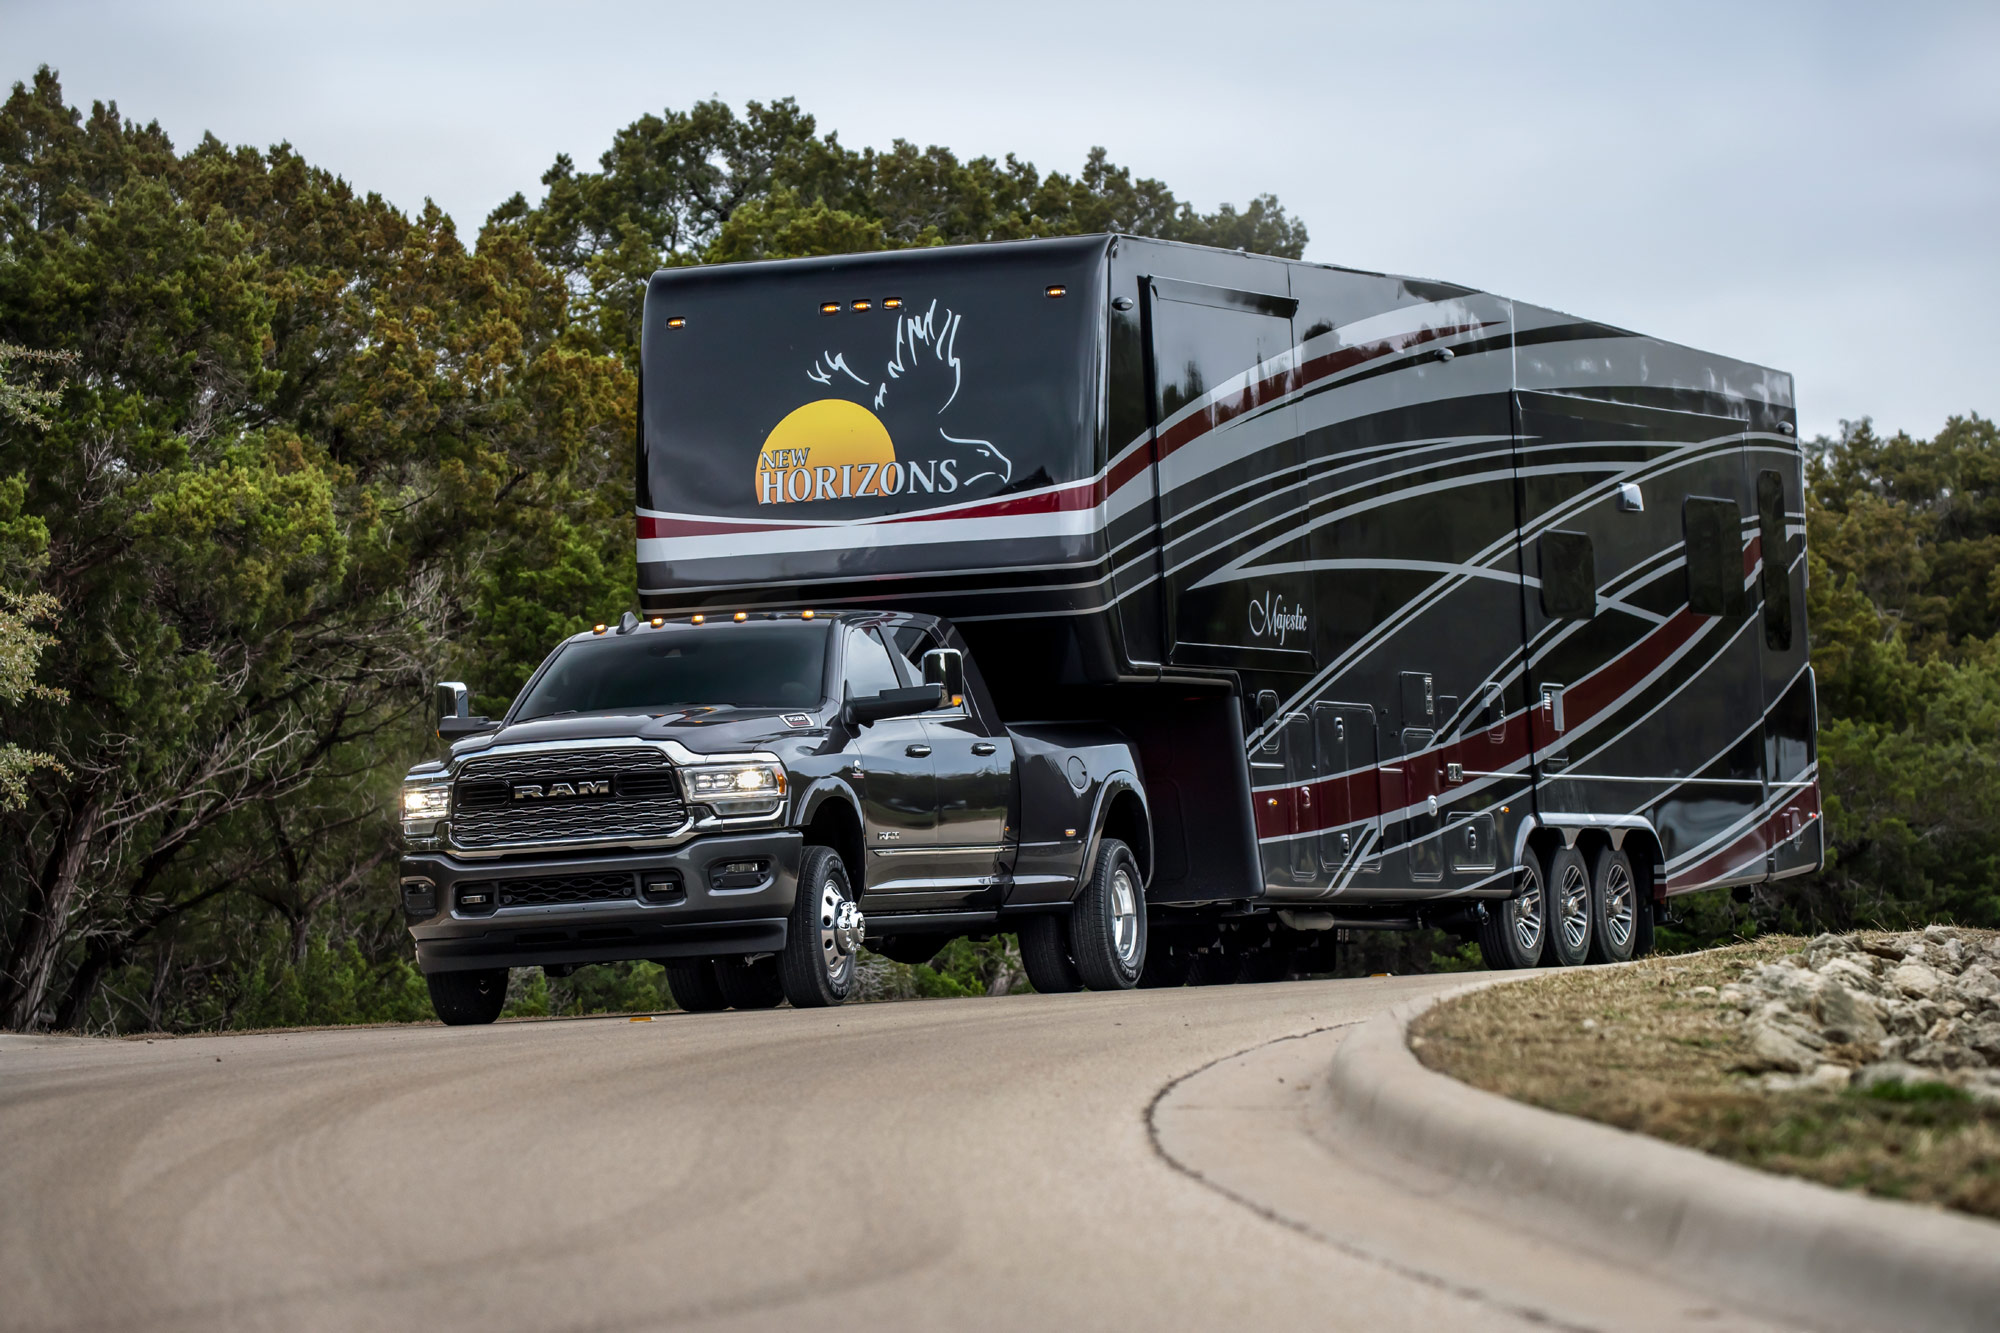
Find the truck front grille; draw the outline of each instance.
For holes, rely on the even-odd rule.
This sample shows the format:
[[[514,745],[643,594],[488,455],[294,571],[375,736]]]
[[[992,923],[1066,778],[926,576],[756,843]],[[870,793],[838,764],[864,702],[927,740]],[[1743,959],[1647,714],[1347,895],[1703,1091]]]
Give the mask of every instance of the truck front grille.
[[[453,845],[473,851],[556,843],[610,842],[658,838],[674,833],[687,822],[688,813],[671,766],[658,751],[634,747],[518,753],[468,760],[454,783],[451,824]]]

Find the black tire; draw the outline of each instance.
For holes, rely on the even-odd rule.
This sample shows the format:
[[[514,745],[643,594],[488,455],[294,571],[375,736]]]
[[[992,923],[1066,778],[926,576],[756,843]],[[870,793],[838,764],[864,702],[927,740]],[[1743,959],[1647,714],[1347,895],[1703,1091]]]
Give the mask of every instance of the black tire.
[[[775,954],[749,961],[740,958],[720,958],[715,961],[714,974],[721,994],[730,1006],[740,1010],[767,1009],[775,1007],[783,1001],[785,996]]]
[[[1478,940],[1485,965],[1493,970],[1515,970],[1539,966],[1550,922],[1545,873],[1539,856],[1532,847],[1525,848],[1515,898],[1486,902],[1478,924]]]
[[[1592,963],[1619,963],[1632,959],[1637,941],[1639,916],[1649,912],[1649,905],[1641,901],[1637,880],[1629,857],[1622,851],[1606,847],[1599,850],[1591,863],[1591,933],[1588,956]]]
[[[1074,904],[1069,923],[1071,956],[1081,980],[1089,989],[1103,991],[1135,988],[1144,968],[1147,939],[1147,915],[1141,871],[1129,847],[1117,838],[1102,839],[1093,871]]]
[[[842,860],[832,848],[811,845],[804,850],[795,902],[789,917],[787,942],[777,961],[783,994],[796,1009],[839,1005],[852,995],[857,985],[857,958],[864,925]]]
[[[1023,964],[1029,980],[1037,992],[1048,994],[1077,992],[1083,988],[1083,982],[1071,957],[1068,918],[1050,912],[1023,918],[1018,934]]]
[[[913,966],[928,964],[948,941],[947,937],[938,935],[892,935],[883,937],[868,946],[874,952],[895,962]]]
[[[715,959],[683,959],[668,961],[664,965],[670,990],[678,1008],[688,1012],[716,1012],[727,1008],[729,1004],[717,981]]]
[[[505,1006],[509,972],[506,968],[427,974],[425,978],[435,1014],[443,1024],[454,1026],[492,1024]]]
[[[1547,928],[1542,960],[1544,966],[1576,966],[1588,961],[1591,944],[1591,877],[1589,867],[1579,850],[1565,847],[1557,850],[1548,859],[1545,897]]]

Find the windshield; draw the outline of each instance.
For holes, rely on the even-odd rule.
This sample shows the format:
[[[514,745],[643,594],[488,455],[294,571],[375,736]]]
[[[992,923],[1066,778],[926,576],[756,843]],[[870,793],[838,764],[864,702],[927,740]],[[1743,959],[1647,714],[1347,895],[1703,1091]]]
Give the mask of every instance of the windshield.
[[[1099,240],[964,254],[920,252],[778,265],[674,270],[656,277],[646,301],[640,507],[660,512],[795,522],[877,517],[1044,488],[1090,475],[1096,414]]]
[[[571,713],[612,712],[662,712],[677,706],[812,709],[821,703],[829,624],[732,622],[705,627],[676,626],[570,643],[562,648],[521,700],[512,720],[519,722]]]

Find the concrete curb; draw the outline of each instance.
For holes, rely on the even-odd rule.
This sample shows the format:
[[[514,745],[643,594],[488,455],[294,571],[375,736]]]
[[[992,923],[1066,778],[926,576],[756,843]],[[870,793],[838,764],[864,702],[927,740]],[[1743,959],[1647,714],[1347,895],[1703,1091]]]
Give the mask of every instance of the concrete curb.
[[[1537,1230],[1769,1313],[1833,1329],[1992,1329],[2000,1324],[2000,1226],[1767,1174],[1627,1131],[1531,1107],[1423,1068],[1407,1045],[1407,1026],[1435,1002],[1466,990],[1398,1004],[1366,1022],[1343,1041],[1325,1087],[1341,1137],[1413,1162],[1443,1178],[1452,1191],[1478,1195],[1483,1210],[1528,1216]]]

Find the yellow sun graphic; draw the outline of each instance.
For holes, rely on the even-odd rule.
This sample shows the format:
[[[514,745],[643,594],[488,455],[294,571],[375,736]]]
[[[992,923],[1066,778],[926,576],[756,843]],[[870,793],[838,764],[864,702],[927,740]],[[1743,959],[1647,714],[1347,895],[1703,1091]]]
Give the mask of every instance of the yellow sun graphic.
[[[756,488],[759,503],[784,503],[898,493],[903,487],[902,468],[897,464],[893,441],[884,423],[863,405],[844,399],[820,399],[792,411],[771,430],[762,447],[757,465]]]

